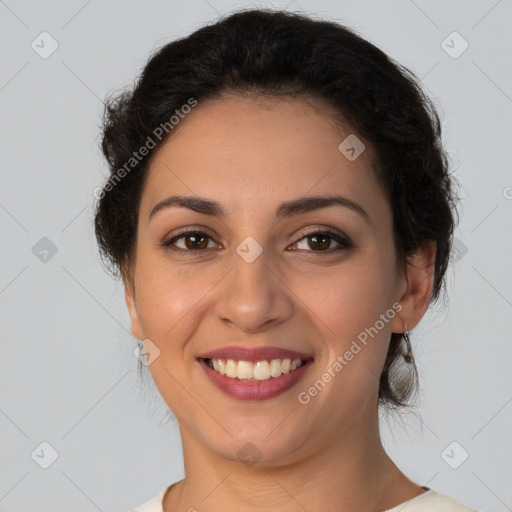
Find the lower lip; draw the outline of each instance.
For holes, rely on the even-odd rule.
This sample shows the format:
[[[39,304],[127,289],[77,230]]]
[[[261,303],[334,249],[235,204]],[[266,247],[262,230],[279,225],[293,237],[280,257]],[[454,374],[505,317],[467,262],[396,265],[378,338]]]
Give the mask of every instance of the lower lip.
[[[267,380],[258,381],[258,380],[249,381],[230,378],[217,372],[208,366],[203,358],[198,361],[212,382],[222,391],[233,398],[243,400],[263,400],[272,398],[277,396],[293,387],[301,378],[311,365],[313,361],[308,359],[305,364],[299,368],[293,371],[278,377],[272,377]]]

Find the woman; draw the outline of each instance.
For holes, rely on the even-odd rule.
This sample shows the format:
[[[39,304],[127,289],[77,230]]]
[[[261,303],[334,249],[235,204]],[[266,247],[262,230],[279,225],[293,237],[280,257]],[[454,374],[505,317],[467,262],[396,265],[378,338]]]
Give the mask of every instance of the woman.
[[[134,88],[106,102],[102,147],[112,172],[99,197],[95,225],[101,253],[123,280],[133,335],[143,343],[142,357],[159,391],[180,424],[186,478],[164,489],[136,512],[202,511],[399,511],[470,511],[466,506],[408,479],[386,454],[379,436],[378,407],[405,407],[416,390],[416,368],[408,334],[442,292],[455,223],[456,203],[436,112],[411,73],[350,30],[339,25],[284,12],[255,10],[236,13],[162,48],[149,60]]]

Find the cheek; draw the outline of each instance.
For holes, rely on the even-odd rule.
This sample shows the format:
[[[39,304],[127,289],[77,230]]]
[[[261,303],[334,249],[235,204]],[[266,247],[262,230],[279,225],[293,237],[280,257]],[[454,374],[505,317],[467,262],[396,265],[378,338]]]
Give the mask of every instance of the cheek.
[[[312,317],[320,320],[328,339],[350,340],[354,338],[364,329],[374,324],[379,318],[391,305],[393,287],[392,270],[377,258],[356,258],[348,264],[333,268],[327,273],[324,268],[321,272],[296,272],[290,287],[313,314]]]
[[[158,261],[149,259],[145,260],[141,257],[138,261],[136,276],[138,280],[137,297],[139,318],[144,337],[150,339],[160,350],[159,356],[148,367],[155,384],[161,395],[173,412],[181,418],[180,412],[189,410],[190,406],[188,393],[184,391],[183,384],[189,381],[192,368],[195,362],[188,352],[188,342],[196,331],[199,321],[198,315],[204,313],[205,293],[211,287],[209,278],[198,271],[184,271],[175,266],[171,267]],[[212,283],[216,282],[212,277]]]
[[[386,357],[390,331],[390,322],[395,314],[392,305],[393,270],[380,254],[380,258],[374,256],[366,258],[354,259],[350,265],[341,266],[329,273],[317,273],[306,277],[298,273],[292,288],[308,307],[309,317],[316,325],[323,339],[324,349],[313,379],[308,385],[314,385],[318,380],[329,381],[327,392],[322,391],[318,404],[331,400],[350,411],[357,409],[371,397],[375,397],[378,390],[379,378]]]
[[[186,273],[178,266],[173,266],[165,259],[165,249],[151,249],[149,242],[139,244],[138,248],[135,275],[139,315],[143,328],[159,338],[190,310],[200,292],[194,284],[194,275],[190,271]]]
[[[162,352],[170,356],[169,361],[177,361],[176,354],[183,351],[187,345],[187,341],[197,328],[201,316],[205,315],[205,310],[208,306],[209,294],[222,276],[219,272],[220,268],[213,268],[207,265],[180,265],[172,264],[163,256],[156,251],[151,252],[142,249],[138,255],[135,279],[136,279],[138,312],[139,319],[144,336],[154,341]]]

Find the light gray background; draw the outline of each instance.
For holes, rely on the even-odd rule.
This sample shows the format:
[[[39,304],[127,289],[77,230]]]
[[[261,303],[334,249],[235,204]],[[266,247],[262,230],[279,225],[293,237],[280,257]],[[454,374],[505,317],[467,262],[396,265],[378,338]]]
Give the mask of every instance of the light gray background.
[[[1,231],[0,314],[2,353],[0,360],[0,510],[14,512],[30,510],[127,511],[157,493],[163,486],[182,477],[182,460],[177,425],[165,423],[165,405],[138,390],[134,339],[130,335],[122,287],[107,276],[100,264],[92,229],[92,190],[101,184],[107,172],[97,147],[102,100],[108,92],[131,83],[151,52],[164,43],[187,34],[209,21],[238,7],[267,6],[321,15],[348,24],[418,75],[439,106],[455,173],[462,185],[462,215],[457,237],[468,250],[449,270],[450,306],[428,315],[411,335],[421,373],[422,392],[417,413],[383,421],[383,438],[392,457],[412,479],[484,511],[512,511],[512,442],[511,329],[512,285],[510,223],[512,207],[511,142],[512,99],[510,62],[512,5],[511,0],[461,1],[279,1],[254,4],[224,0],[158,1],[30,1],[0,0],[0,68],[1,148],[0,227]],[[30,46],[43,30],[49,32],[60,47],[44,60]],[[30,455],[45,440],[58,452],[58,459],[47,469],[42,469]],[[470,44],[456,60],[449,56],[440,44],[455,30]],[[31,249],[44,236],[57,247],[57,254],[42,263]],[[441,455],[452,441],[459,443],[450,454],[452,463],[468,451],[468,460],[453,470]],[[44,446],[34,458],[40,463],[52,453]]]

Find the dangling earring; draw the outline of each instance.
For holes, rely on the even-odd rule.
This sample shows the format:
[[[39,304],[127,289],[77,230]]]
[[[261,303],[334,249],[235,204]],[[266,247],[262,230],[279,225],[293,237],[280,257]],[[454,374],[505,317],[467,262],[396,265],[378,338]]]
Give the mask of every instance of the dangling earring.
[[[414,363],[414,359],[412,353],[412,348],[410,340],[408,335],[408,331],[405,322],[404,325],[404,330],[403,337],[405,340],[407,347],[407,353],[404,354],[404,359],[408,364]]]

